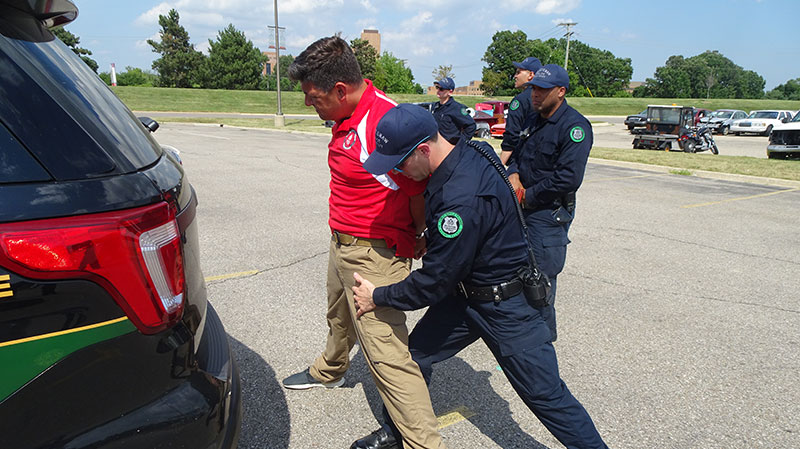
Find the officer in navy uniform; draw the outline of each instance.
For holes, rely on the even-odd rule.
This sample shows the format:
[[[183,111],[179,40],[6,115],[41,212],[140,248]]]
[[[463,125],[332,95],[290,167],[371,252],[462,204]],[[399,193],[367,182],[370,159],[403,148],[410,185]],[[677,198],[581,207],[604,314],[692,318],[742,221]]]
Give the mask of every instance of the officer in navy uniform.
[[[540,59],[533,57],[529,57],[520,62],[512,62],[516,69],[514,76],[514,88],[524,90],[515,96],[509,105],[507,116],[505,120],[505,129],[501,146],[501,153],[500,158],[503,164],[507,164],[520,139],[520,134],[523,129],[527,118],[532,111],[531,100],[531,94],[532,88],[527,84],[542,66]]]
[[[455,144],[460,137],[466,140],[470,140],[473,136],[476,130],[476,125],[474,119],[470,116],[466,106],[456,101],[451,97],[456,85],[451,77],[446,77],[435,82],[434,85],[437,89],[438,103],[433,103],[431,111],[438,124],[439,133],[443,136],[451,143]]]
[[[556,354],[538,304],[526,298],[519,274],[521,269],[531,266],[521,218],[518,214],[515,195],[504,177],[505,171],[493,149],[487,143],[458,141],[454,146],[441,136],[432,117],[417,105],[401,104],[387,112],[377,126],[375,150],[364,163],[365,170],[378,176],[393,170],[415,180],[429,179],[425,195],[427,235],[427,249],[422,266],[399,283],[377,288],[355,272],[354,298],[358,315],[371,311],[378,305],[404,310],[428,308],[409,337],[409,350],[429,384],[433,364],[446,360],[480,338],[489,348],[518,395],[555,437],[568,448],[606,448],[587,412],[571,393],[559,376]],[[374,449],[395,447],[396,436],[385,412],[383,428],[355,442],[353,447]]]
[[[569,84],[569,78],[565,69],[555,64],[547,64],[537,71],[533,79],[527,84],[533,87],[531,99],[533,110],[525,126],[529,132],[529,137],[512,155],[508,169],[509,177],[525,213],[528,231],[535,255],[542,271],[548,275],[552,284],[550,305],[543,313],[551,330],[553,342],[557,336],[554,304],[557,284],[557,275],[562,271],[565,262],[569,228],[575,214],[575,194],[582,182],[593,138],[591,125],[585,117],[568,105],[564,97]]]

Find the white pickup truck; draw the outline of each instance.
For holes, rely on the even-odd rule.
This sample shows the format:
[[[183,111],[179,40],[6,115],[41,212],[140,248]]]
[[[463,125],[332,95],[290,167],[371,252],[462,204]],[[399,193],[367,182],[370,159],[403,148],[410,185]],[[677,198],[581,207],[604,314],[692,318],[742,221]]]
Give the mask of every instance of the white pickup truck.
[[[800,158],[800,110],[794,116],[792,120],[774,127],[769,138],[769,143],[767,147],[767,154],[768,158],[790,158],[788,157]]]

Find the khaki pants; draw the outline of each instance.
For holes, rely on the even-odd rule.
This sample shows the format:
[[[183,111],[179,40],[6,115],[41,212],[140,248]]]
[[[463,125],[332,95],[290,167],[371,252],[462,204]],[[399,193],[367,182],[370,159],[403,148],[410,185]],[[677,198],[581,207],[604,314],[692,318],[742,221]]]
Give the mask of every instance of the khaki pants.
[[[404,258],[396,257],[393,249],[338,244],[331,241],[327,281],[328,301],[327,316],[329,331],[325,350],[310,368],[310,375],[323,382],[335,381],[343,376],[349,367],[349,354],[357,337],[376,386],[392,420],[402,434],[404,447],[410,449],[445,449],[437,429],[437,421],[433,411],[427,387],[418,366],[411,358],[408,348],[408,335],[405,313],[389,307],[380,307],[357,320],[351,287],[355,284],[353,273],[357,272],[377,286],[383,286],[402,281],[410,272],[411,260]]]

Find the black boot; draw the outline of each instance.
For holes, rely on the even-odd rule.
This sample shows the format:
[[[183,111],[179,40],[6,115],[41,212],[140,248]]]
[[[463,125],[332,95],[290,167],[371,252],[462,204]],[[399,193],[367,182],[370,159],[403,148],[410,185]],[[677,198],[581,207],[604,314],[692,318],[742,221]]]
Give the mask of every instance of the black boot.
[[[382,428],[377,430],[362,438],[355,441],[350,447],[350,449],[399,449],[400,447],[394,436],[390,433],[388,433]]]

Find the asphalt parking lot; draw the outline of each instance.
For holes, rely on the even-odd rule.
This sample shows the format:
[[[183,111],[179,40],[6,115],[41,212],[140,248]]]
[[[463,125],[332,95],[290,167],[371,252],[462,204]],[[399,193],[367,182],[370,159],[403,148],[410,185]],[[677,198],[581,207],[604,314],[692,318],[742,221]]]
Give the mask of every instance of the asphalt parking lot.
[[[557,349],[562,376],[593,417],[601,434],[611,448],[800,448],[800,232],[800,186],[781,187],[668,174],[591,161],[578,198],[577,218],[571,229],[567,265],[559,280]],[[325,275],[328,249],[326,136],[212,126],[167,123],[154,135],[161,143],[179,147],[189,178],[198,193],[202,259],[210,298],[224,322],[241,368],[244,408],[241,448],[347,448],[353,440],[375,429],[380,400],[356,346],[344,389],[287,392],[279,384],[284,377],[305,368],[321,351],[325,337]],[[487,349],[478,342],[435,370],[430,393],[449,448],[561,448],[517,397]],[[422,314],[409,313],[410,328]]]

